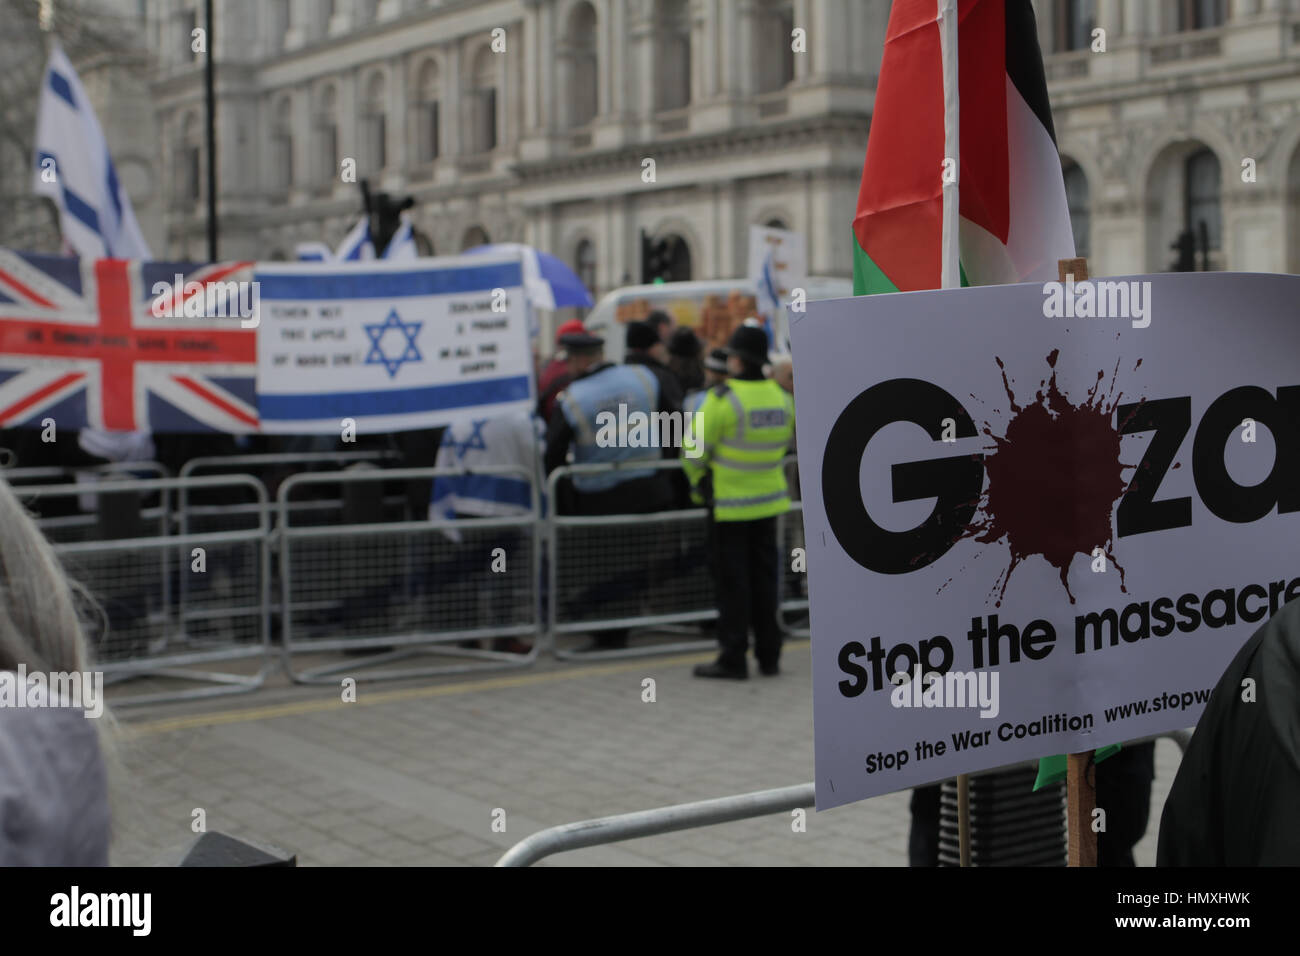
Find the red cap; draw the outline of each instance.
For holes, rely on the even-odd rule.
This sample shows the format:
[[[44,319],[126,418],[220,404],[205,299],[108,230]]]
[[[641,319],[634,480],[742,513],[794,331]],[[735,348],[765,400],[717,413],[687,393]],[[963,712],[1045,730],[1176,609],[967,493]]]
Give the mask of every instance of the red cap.
[[[571,334],[582,334],[586,332],[585,326],[581,320],[577,319],[572,319],[564,323],[557,329],[556,336],[557,344],[563,336]]]

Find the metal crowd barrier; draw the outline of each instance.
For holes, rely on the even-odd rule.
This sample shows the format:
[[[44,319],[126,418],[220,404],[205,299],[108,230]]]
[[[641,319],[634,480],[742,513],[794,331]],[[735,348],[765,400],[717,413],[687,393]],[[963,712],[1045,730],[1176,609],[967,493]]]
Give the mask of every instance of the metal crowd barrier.
[[[201,474],[252,474],[262,480],[272,496],[278,491],[278,484],[264,479],[272,476],[267,474],[303,466],[322,466],[322,470],[339,470],[357,465],[378,465],[396,460],[395,452],[379,450],[358,450],[341,452],[298,453],[200,457],[187,461],[180,471],[180,477],[191,477]],[[183,493],[178,501],[178,521],[182,528],[195,521],[202,522],[212,517],[212,511],[199,504],[192,504]],[[336,500],[298,502],[302,511],[317,511],[334,518],[343,505]],[[267,504],[273,521],[276,512]],[[226,508],[225,514],[238,514]]]
[[[345,497],[367,483],[463,476],[467,473],[445,467],[295,474],[280,486],[277,500],[281,598],[280,615],[284,667],[293,680],[306,683],[335,683],[341,675],[373,680],[458,673],[529,665],[537,658],[540,642],[540,502],[534,477],[521,467],[477,468],[472,475],[523,478],[530,488],[529,512],[517,516],[331,525],[303,524],[294,508],[295,498],[323,485],[337,485]],[[474,661],[415,669],[371,670],[416,655],[428,653]],[[295,659],[335,651],[373,653],[343,661],[298,668]],[[479,648],[475,643],[483,638],[503,639],[532,638],[527,652]]]
[[[576,822],[545,829],[533,834],[511,847],[496,863],[496,867],[527,867],[546,857],[563,852],[689,829],[693,829],[815,806],[815,784],[808,784],[772,789]],[[1179,730],[1131,742],[1135,744],[1168,736],[1185,752],[1191,735],[1189,731]],[[975,777],[1001,773],[1010,769],[1036,767],[1038,761],[1030,761],[1004,767],[994,768],[969,775]]]
[[[110,683],[149,677],[184,679],[214,686],[114,698],[114,706],[129,706],[252,690],[264,681],[269,665],[268,546],[264,487],[249,475],[205,478],[102,481],[94,486],[100,501],[99,513],[73,535],[55,519],[37,519],[71,577],[90,594],[88,639],[96,666]],[[169,503],[181,487],[192,493],[212,492],[253,499],[263,519],[245,529],[179,534],[171,533]],[[46,503],[85,493],[84,485],[19,486],[15,491],[26,502]],[[196,664],[262,657],[257,673],[228,673],[194,668]],[[184,604],[176,599],[183,582],[189,596]],[[142,507],[154,494],[157,506]]]
[[[559,483],[568,476],[638,470],[682,471],[679,459],[658,461],[577,465],[558,468],[548,477],[547,498],[553,505],[547,525],[548,606],[547,627],[553,655],[560,659],[599,660],[712,649],[717,643],[711,638],[578,653],[559,646],[558,637],[566,634],[649,627],[665,630],[687,623],[717,620],[717,609],[709,563],[709,515],[704,507],[651,513],[587,516],[558,514]]]

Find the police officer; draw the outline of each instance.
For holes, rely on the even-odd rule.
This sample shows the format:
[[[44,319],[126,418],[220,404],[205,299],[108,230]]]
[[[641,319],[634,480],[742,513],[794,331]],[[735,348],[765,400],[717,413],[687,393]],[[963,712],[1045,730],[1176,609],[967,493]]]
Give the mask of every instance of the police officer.
[[[612,365],[603,359],[603,339],[584,332],[565,335],[560,340],[567,353],[573,380],[559,396],[548,425],[544,462],[547,475],[564,464],[571,447],[575,464],[660,460],[661,449],[648,441],[646,447],[632,446],[620,435],[609,441],[610,430],[602,427],[602,413],[611,413],[615,422],[634,420],[637,413],[650,417],[657,411],[677,410],[665,408],[659,380],[650,369],[640,365]],[[673,497],[668,472],[663,469],[624,469],[602,474],[573,475],[568,493],[561,487],[557,510],[561,513],[584,515],[639,514],[672,509]],[[593,550],[611,550],[602,564],[603,581],[596,582],[590,600],[617,604],[621,591],[644,587],[646,552],[625,548],[608,549],[609,530],[595,529],[602,538],[591,541]],[[626,647],[627,629],[601,631],[587,651]]]
[[[697,666],[693,672],[699,677],[745,679],[748,675],[746,655],[750,627],[755,634],[754,651],[762,675],[777,675],[782,640],[777,620],[779,569],[776,529],[777,517],[791,506],[782,461],[793,437],[794,409],[791,396],[763,375],[768,338],[756,321],[748,320],[733,333],[727,350],[730,379],[710,389],[701,409],[702,418],[698,457],[683,456],[683,467],[692,486],[692,501],[711,504],[713,516],[714,565],[717,576],[719,656],[715,662]]]
[[[728,355],[726,349],[713,349],[703,363],[705,382],[705,388],[687,393],[683,400],[683,412],[692,413],[700,411],[709,389],[726,381],[728,371],[727,364]]]

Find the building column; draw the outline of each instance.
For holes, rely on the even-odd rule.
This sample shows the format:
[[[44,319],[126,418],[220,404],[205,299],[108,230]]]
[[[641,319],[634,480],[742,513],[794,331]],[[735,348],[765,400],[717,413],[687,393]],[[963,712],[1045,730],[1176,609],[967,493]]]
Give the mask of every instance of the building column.
[[[1122,22],[1122,0],[1097,0],[1097,26],[1105,30],[1108,49],[1111,42],[1125,33]]]
[[[553,108],[555,103],[554,68],[550,53],[556,48],[555,9],[553,4],[547,4],[541,9],[540,34],[540,48],[542,55],[538,62],[539,73],[536,77],[536,82],[539,89],[539,117],[541,130],[549,135],[557,126]]]
[[[806,42],[810,41],[813,32],[811,21],[811,0],[794,0],[793,11],[793,27],[804,29]],[[805,52],[794,54],[794,78],[796,82],[807,79],[812,73],[814,65],[812,61],[814,55],[812,46],[807,46]]]

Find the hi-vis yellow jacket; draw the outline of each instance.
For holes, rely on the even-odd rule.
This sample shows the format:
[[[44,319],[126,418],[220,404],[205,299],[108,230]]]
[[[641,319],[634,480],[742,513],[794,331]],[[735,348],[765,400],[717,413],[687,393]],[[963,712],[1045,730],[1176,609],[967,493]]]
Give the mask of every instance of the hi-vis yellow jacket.
[[[696,430],[683,445],[682,466],[691,485],[692,500],[697,504],[705,503],[699,483],[711,470],[714,516],[716,521],[738,521],[755,520],[781,514],[789,509],[790,501],[782,462],[793,437],[794,409],[792,397],[773,380],[732,379],[709,390],[696,420]]]

